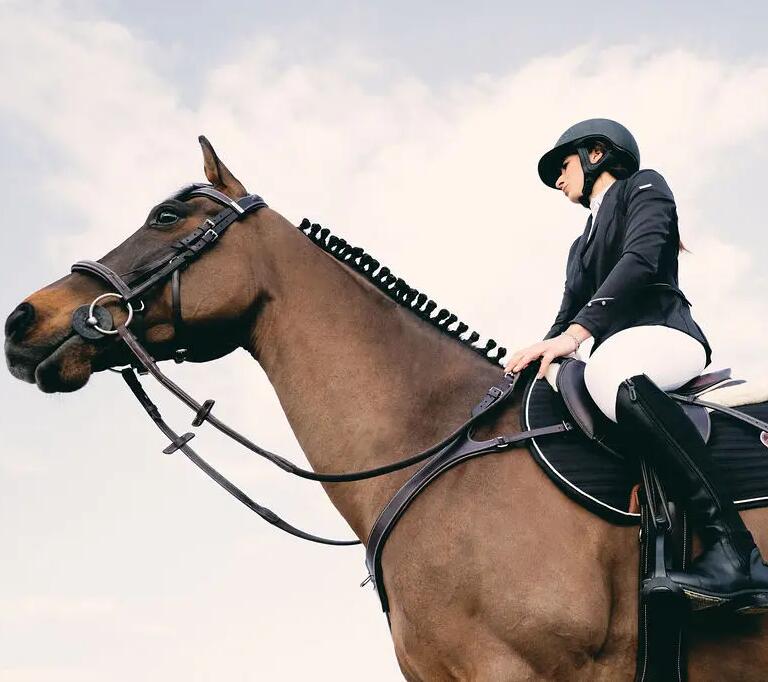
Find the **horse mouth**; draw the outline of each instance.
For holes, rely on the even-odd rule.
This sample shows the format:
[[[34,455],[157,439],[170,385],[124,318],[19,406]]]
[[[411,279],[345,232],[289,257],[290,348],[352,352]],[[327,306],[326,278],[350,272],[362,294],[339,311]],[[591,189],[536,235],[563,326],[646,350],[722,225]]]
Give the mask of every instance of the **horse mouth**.
[[[40,390],[47,393],[60,392],[73,392],[84,386],[92,373],[90,359],[81,351],[85,349],[82,338],[74,334],[57,346],[54,350],[38,363],[34,370],[34,380]]]
[[[5,351],[8,368],[13,376],[23,381],[36,384],[41,391],[48,393],[76,391],[85,385],[93,372],[108,368],[114,364],[108,356],[113,355],[107,350],[97,349],[94,345],[86,342],[77,334],[69,332],[43,346],[20,346],[6,339]]]
[[[82,388],[88,381],[92,374],[112,368],[129,364],[133,357],[123,344],[103,340],[91,341],[85,339],[70,329],[42,346],[24,346],[7,339],[5,343],[5,352],[8,369],[15,378],[34,384],[44,393],[72,392]]]

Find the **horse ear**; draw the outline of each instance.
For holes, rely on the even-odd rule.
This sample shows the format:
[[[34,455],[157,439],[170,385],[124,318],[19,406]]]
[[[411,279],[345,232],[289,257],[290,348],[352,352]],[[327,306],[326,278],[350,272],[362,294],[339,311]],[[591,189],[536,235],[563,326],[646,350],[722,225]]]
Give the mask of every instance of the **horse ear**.
[[[205,136],[200,135],[198,139],[203,151],[204,164],[204,168],[207,179],[215,188],[233,198],[241,198],[247,195],[248,193],[240,181],[233,175],[219,158],[211,144]]]

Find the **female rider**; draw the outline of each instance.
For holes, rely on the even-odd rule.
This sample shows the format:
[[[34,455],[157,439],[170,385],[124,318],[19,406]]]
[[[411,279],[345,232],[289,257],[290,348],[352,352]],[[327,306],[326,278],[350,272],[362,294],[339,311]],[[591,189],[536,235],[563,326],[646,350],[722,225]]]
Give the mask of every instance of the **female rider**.
[[[702,541],[703,551],[687,571],[669,575],[698,609],[719,605],[746,614],[768,611],[768,567],[739,515],[700,434],[681,407],[665,393],[699,375],[711,360],[711,348],[699,325],[691,318],[690,303],[678,286],[678,250],[684,248],[679,238],[675,200],[663,176],[651,169],[639,170],[639,148],[629,129],[609,119],[589,119],[571,126],[538,162],[541,181],[591,210],[584,233],[573,242],[569,251],[562,303],[554,324],[543,340],[512,354],[504,370],[517,372],[541,357],[537,378],[542,378],[553,359],[575,353],[584,339],[595,339],[583,373],[587,390],[600,410],[628,435],[628,439],[650,460],[663,479],[676,487],[688,504]]]

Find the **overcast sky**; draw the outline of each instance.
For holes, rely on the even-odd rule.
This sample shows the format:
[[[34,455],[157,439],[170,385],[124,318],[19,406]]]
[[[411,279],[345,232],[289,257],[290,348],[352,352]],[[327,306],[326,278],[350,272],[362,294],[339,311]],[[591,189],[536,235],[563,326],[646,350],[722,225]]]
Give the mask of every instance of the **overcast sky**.
[[[736,377],[759,378],[767,372],[765,150],[768,143],[768,50],[764,45],[767,5],[703,2],[604,4],[594,11],[572,2],[508,3],[216,2],[0,2],[0,131],[6,264],[0,273],[0,308],[8,313],[29,293],[64,274],[76,259],[99,257],[140,225],[149,207],[182,183],[203,179],[197,135],[204,132],[240,179],[295,224],[306,215],[367,250],[481,332],[514,349],[541,339],[551,324],[561,297],[567,248],[583,228],[588,212],[540,183],[537,160],[574,121],[596,116],[618,119],[634,130],[644,166],[662,172],[676,196],[682,238],[692,253],[680,257],[680,283],[714,349],[712,369],[731,366]],[[12,682],[174,680],[399,680],[387,626],[373,591],[357,587],[365,575],[361,548],[324,548],[295,540],[258,521],[182,459],[162,456],[163,440],[113,374],[97,375],[81,393],[50,397],[4,373],[0,398],[0,680]],[[194,396],[217,398],[219,414],[269,449],[302,461],[302,456],[263,371],[240,351],[213,364],[167,368]],[[336,537],[350,533],[318,485],[288,477],[204,431],[195,439],[199,449],[261,501],[299,525]],[[170,423],[187,424],[188,415],[163,402]]]

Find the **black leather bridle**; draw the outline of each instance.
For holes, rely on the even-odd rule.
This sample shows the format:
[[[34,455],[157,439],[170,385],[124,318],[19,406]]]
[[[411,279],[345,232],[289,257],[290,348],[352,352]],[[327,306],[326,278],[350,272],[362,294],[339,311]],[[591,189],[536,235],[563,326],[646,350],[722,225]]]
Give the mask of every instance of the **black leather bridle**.
[[[301,468],[288,460],[259,446],[211,414],[214,401],[209,399],[199,403],[163,373],[152,356],[128,327],[146,309],[141,296],[171,276],[173,317],[177,347],[173,357],[178,363],[186,359],[187,349],[178,343],[185,328],[181,313],[181,272],[214,245],[231,224],[268,205],[259,195],[249,195],[235,201],[209,185],[196,183],[179,192],[174,198],[206,197],[222,205],[222,210],[186,236],[171,245],[171,251],[128,273],[121,275],[102,263],[88,260],[79,261],[71,267],[72,271],[98,278],[114,290],[97,296],[89,305],[82,305],[73,312],[71,328],[87,341],[94,342],[117,334],[132,354],[131,365],[118,369],[132,392],[150,417],[171,442],[162,452],[169,454],[180,451],[210,477],[249,508],[271,524],[295,536],[318,543],[334,545],[360,545],[360,540],[334,540],[307,533],[286,522],[269,509],[258,504],[201,458],[188,444],[195,435],[190,432],[179,435],[163,420],[159,410],[144,390],[138,375],[150,373],[168,390],[195,413],[191,426],[198,427],[206,422],[248,449],[286,471],[302,478],[323,482],[350,482],[368,479],[403,469],[441,453],[467,435],[471,427],[492,408],[504,402],[513,392],[516,375],[505,374],[501,386],[493,385],[473,409],[470,418],[439,442],[421,452],[401,460],[368,470],[345,473],[320,473]],[[127,314],[125,321],[115,327],[111,313],[99,303],[108,298],[119,299],[126,306]],[[497,447],[504,448],[537,434],[531,433],[497,437]]]
[[[266,202],[258,195],[248,195],[237,201],[208,185],[198,183],[186,186],[174,198],[206,197],[223,206],[223,210],[211,218],[207,218],[196,230],[170,245],[171,251],[128,273],[121,275],[102,263],[88,260],[79,261],[71,267],[71,271],[96,276],[115,290],[101,295],[88,306],[82,306],[73,313],[72,328],[85,339],[94,340],[119,333],[114,327],[111,313],[98,303],[107,298],[121,299],[126,308],[128,317],[123,324],[127,328],[134,319],[134,315],[144,310],[143,295],[158,284],[171,277],[174,336],[177,346],[174,357],[177,362],[182,362],[186,357],[187,349],[179,344],[186,334],[181,309],[181,272],[213,246],[231,224],[249,214],[267,206]]]

